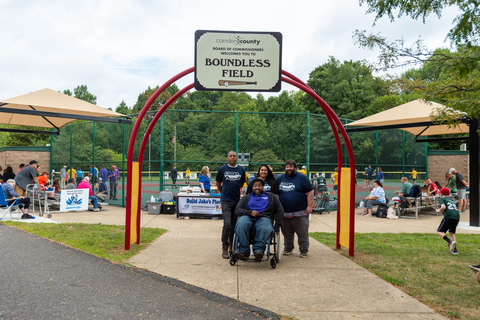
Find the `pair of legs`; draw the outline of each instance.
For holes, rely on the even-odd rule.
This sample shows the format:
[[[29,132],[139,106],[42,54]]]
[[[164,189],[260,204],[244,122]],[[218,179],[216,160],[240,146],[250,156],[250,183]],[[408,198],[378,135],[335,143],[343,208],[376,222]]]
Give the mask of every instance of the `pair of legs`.
[[[93,208],[94,206],[94,211],[99,211],[98,204],[98,198],[94,196],[90,196],[89,194],[89,201],[92,202]]]
[[[254,253],[257,258],[262,258],[266,248],[267,241],[269,237],[274,230],[272,225],[272,221],[266,217],[254,217],[245,215],[238,218],[235,228],[235,234],[237,235],[239,244],[238,249],[244,257],[248,258],[250,255],[250,232],[252,229],[255,230],[255,234],[254,243],[252,247]]]
[[[20,210],[21,210],[23,214],[28,214],[28,210],[30,205],[30,198],[26,197],[27,198],[19,198],[16,200],[19,204],[18,206]],[[16,201],[9,201],[8,204],[9,206]]]
[[[110,200],[116,200],[117,190],[117,181],[114,181],[110,180]]]
[[[173,188],[176,188],[176,179],[173,179],[172,177]]]
[[[457,192],[459,201],[458,206],[458,211],[462,213],[466,211],[467,204],[466,195],[466,189],[458,189]]]
[[[106,198],[106,194],[104,193],[96,193],[95,195],[98,199],[99,200],[103,202],[103,200],[104,202]]]
[[[459,220],[451,219],[442,219],[442,220],[437,230],[437,234],[447,242],[449,246],[450,252],[454,254],[458,254],[458,252],[456,248],[456,238],[455,236],[456,232],[456,228],[458,224]],[[447,237],[445,233],[447,233],[445,232],[449,231],[450,238]]]
[[[378,205],[383,205],[385,204],[377,200],[373,200],[369,199],[371,200],[366,200],[365,206],[367,209],[366,208],[366,213],[363,215],[366,216],[371,217],[372,215],[372,207]]]
[[[222,243],[222,256],[225,260],[229,258],[228,250],[231,245],[233,241],[234,230],[237,219],[235,213],[235,209],[238,203],[234,202],[221,201],[222,213],[223,220],[222,237],[221,235]]]
[[[298,238],[298,243],[300,252],[306,254],[309,248],[309,239],[308,232],[309,224],[308,215],[304,216],[289,218],[283,218],[281,229],[284,237],[284,253],[288,254],[292,252],[294,248],[294,235],[296,234]]]
[[[334,199],[336,199],[337,195],[337,193],[338,185],[334,185],[333,188],[333,193],[332,191]]]

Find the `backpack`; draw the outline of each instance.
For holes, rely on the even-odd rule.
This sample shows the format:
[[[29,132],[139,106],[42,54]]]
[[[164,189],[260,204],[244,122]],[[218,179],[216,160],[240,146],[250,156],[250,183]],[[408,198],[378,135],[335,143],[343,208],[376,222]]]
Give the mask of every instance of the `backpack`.
[[[387,216],[387,206],[385,204],[381,204],[380,206],[379,204],[376,213],[376,217],[379,218],[386,218]]]
[[[400,197],[400,201],[399,206],[401,208],[409,208],[410,204],[409,205],[408,200],[404,197]]]
[[[416,185],[413,185],[409,193],[409,197],[411,197],[415,198],[421,195],[421,189],[419,185],[415,184]]]
[[[439,191],[440,190],[442,189],[442,187],[438,181],[433,182],[435,183]]]

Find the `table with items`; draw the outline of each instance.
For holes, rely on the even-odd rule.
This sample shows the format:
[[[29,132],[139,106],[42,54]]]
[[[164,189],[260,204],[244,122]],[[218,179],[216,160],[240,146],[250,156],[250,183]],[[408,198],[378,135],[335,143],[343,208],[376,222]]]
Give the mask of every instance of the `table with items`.
[[[179,191],[177,201],[177,218],[182,217],[207,217],[211,218],[216,217],[221,217],[222,215],[220,195],[212,186],[212,190],[208,193],[201,193],[199,188],[184,187]]]

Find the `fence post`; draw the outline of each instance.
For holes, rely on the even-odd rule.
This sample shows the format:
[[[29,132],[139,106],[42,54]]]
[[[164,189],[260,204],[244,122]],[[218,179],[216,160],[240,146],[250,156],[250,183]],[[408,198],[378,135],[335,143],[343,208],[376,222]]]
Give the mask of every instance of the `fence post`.
[[[405,176],[405,131],[402,131],[402,173],[403,171],[402,177]]]
[[[91,180],[93,193],[95,193],[95,186],[94,182],[96,179],[94,178],[95,174],[95,126],[95,121],[93,121],[93,133],[92,156],[92,164],[93,166],[92,171],[92,175]]]
[[[125,128],[125,122],[123,125],[122,150],[123,148],[122,159],[122,207],[125,207],[125,139],[126,141],[125,133],[126,135]],[[117,179],[117,183],[118,185],[118,181]]]
[[[375,168],[378,168],[378,130],[376,130],[376,139],[375,154],[376,154],[375,159],[376,157],[375,162]]]
[[[238,144],[239,128],[239,116],[237,111],[236,114],[236,145],[235,150],[238,158]]]
[[[49,170],[50,174],[52,170],[52,159],[53,143],[53,135],[50,135],[50,166]],[[53,185],[53,180],[56,178],[54,177],[56,176],[52,175],[52,183]],[[53,130],[51,127],[50,132],[54,131]],[[61,177],[60,178],[61,180]]]
[[[70,125],[70,172],[69,179],[72,178],[73,174],[73,160],[72,162],[73,154],[73,127],[74,126]]]
[[[426,174],[425,177],[428,177],[428,142],[425,142],[425,161],[426,159],[425,170]],[[428,136],[426,136],[425,139],[428,139]]]
[[[310,165],[310,113],[308,109],[306,112],[306,163],[307,171],[306,169],[307,176],[309,179]]]
[[[160,191],[163,191],[164,181],[163,176],[164,178],[164,172],[163,174],[164,168],[164,122],[165,112],[160,118],[160,167]]]

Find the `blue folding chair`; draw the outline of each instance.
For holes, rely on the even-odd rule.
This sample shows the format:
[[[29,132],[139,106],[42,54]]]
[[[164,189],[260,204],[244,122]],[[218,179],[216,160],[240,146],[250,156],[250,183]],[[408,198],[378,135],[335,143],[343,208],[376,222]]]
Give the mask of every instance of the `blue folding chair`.
[[[12,214],[12,210],[13,208],[17,208],[19,204],[19,199],[8,199],[11,200],[15,200],[9,205],[5,196],[4,190],[2,186],[0,184],[0,207],[6,207],[6,208],[3,214],[2,218],[0,218],[0,220],[4,219],[4,218],[8,212],[10,214],[10,218],[13,220]],[[21,218],[21,214],[19,214],[18,220],[22,219]]]

